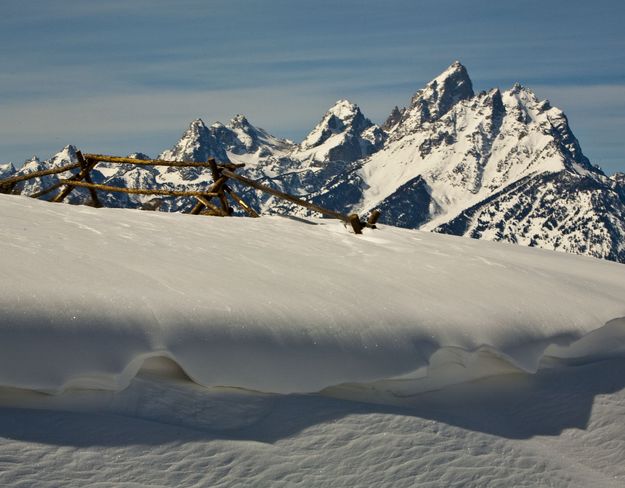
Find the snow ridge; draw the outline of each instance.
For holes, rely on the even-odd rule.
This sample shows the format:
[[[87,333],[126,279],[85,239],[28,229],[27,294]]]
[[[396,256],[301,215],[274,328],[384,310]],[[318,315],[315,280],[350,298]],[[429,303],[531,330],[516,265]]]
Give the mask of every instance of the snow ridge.
[[[591,361],[620,353],[625,337],[625,282],[621,265],[583,257],[387,227],[382,234],[349,235],[339,223],[320,220],[311,225],[279,217],[259,219],[203,219],[193,216],[64,205],[53,206],[24,197],[0,195],[0,263],[8,276],[20,276],[20,280],[0,282],[0,386],[51,392],[73,387],[117,390],[126,387],[148,357],[171,358],[196,382],[205,386],[228,386],[276,393],[313,392],[343,385],[367,385],[406,396],[456,382],[522,370],[535,372],[543,362]],[[208,275],[220,277],[220,285],[207,292],[204,284]]]

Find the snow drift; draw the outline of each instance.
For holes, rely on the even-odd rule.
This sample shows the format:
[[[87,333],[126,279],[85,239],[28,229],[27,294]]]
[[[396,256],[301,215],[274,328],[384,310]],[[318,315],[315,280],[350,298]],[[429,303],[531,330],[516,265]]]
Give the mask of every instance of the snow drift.
[[[3,276],[0,286],[0,386],[50,392],[76,387],[117,390],[126,387],[148,357],[166,357],[176,362],[193,381],[206,386],[226,386],[278,393],[313,392],[336,386],[347,388],[363,384],[405,395],[479,377],[555,365],[562,361],[585,361],[622,353],[625,345],[625,266],[580,256],[389,227],[355,237],[338,222],[319,220],[309,223],[281,217],[223,219],[174,214],[56,205],[23,197],[0,195],[0,260]]]

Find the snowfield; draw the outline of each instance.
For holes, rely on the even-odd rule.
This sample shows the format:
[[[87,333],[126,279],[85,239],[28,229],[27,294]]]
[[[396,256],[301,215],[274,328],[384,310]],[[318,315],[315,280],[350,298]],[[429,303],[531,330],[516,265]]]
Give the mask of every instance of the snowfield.
[[[0,338],[0,486],[394,486],[623,486],[625,477],[625,265],[573,255],[383,226],[357,237],[336,221],[269,217],[258,219],[220,218],[53,204],[23,197],[0,195]]]

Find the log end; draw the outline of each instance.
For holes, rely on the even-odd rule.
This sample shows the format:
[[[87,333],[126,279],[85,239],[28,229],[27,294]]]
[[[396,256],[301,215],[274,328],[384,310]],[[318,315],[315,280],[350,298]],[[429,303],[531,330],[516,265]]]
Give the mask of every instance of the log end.
[[[348,221],[354,231],[355,234],[362,234],[363,225],[362,224],[358,215],[354,213],[355,214],[350,214],[348,217]]]
[[[375,224],[376,224],[381,214],[381,211],[377,209],[374,209],[369,216],[369,217],[367,221],[367,226],[373,228],[375,228]]]

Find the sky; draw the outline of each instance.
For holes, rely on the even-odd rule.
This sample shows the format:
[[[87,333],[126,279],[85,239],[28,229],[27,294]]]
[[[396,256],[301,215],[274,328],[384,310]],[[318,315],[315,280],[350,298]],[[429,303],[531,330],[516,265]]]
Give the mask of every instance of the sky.
[[[394,106],[405,107],[413,93],[458,59],[467,67],[476,91],[497,87],[509,89],[517,80],[564,111],[586,155],[609,174],[625,169],[625,2],[618,0],[525,0],[521,1],[461,0],[314,0],[186,0],[28,1],[0,0],[0,162],[21,163],[35,154],[45,160],[69,143],[85,151],[121,155],[139,151],[155,156],[175,143],[191,121],[200,117],[208,124],[218,120],[225,123],[241,112],[254,124],[280,137],[301,141],[336,100],[345,98],[359,105],[366,116],[381,124]]]

